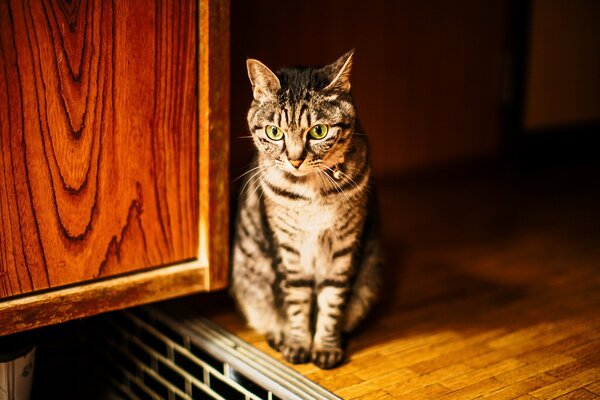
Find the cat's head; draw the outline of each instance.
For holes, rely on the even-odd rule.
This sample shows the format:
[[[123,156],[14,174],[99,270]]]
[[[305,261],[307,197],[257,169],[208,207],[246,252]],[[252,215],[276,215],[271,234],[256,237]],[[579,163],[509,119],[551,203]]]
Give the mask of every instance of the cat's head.
[[[333,63],[320,68],[288,68],[275,73],[259,61],[252,59],[247,60],[248,73],[252,86],[254,99],[248,113],[248,123],[256,146],[261,155],[286,172],[297,176],[308,175],[319,169],[324,170],[344,161],[343,157],[348,147],[354,127],[356,112],[350,92],[350,74],[352,65],[353,51],[350,51]]]

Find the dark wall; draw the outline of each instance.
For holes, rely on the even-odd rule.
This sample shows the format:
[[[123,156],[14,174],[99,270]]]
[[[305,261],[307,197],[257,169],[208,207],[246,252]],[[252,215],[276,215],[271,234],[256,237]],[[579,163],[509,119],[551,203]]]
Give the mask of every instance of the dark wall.
[[[531,28],[526,86],[526,96],[524,122],[525,129],[535,133],[544,132],[544,128],[561,127],[594,123],[596,127],[600,122],[600,26],[598,22],[600,16],[600,3],[596,0],[572,0],[567,2],[559,0],[532,0]]]
[[[374,170],[380,175],[388,175],[475,158],[486,157],[498,153],[501,140],[500,107],[507,21],[506,2],[498,0],[428,1],[341,1],[277,1],[255,0],[251,1],[231,1],[232,177],[239,175],[251,153],[251,141],[237,137],[248,135],[245,117],[252,96],[245,68],[245,58],[257,58],[274,69],[289,65],[327,64],[352,48],[356,49],[353,77],[353,90],[362,123],[371,140]]]

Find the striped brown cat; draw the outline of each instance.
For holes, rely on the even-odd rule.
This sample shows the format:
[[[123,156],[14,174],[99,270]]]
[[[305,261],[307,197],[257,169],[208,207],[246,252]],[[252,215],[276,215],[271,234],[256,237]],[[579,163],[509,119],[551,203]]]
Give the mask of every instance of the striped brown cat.
[[[288,68],[275,73],[259,61],[251,59],[246,62],[254,98],[248,113],[248,123],[257,152],[252,167],[248,172],[241,192],[233,249],[232,294],[251,327],[266,334],[270,344],[292,363],[312,362],[322,368],[332,368],[343,360],[342,333],[350,332],[362,320],[374,301],[378,287],[378,269],[381,263],[381,251],[376,229],[373,193],[370,189],[371,175],[366,137],[360,130],[350,89],[350,78],[353,56],[352,50],[332,64],[319,68]]]

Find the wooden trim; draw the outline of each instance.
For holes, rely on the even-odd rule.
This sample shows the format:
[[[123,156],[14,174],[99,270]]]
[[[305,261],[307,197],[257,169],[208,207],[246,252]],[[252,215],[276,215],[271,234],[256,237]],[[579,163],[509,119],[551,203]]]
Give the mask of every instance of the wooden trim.
[[[228,284],[229,226],[229,107],[229,1],[219,0],[200,0],[199,35],[199,112],[200,212],[200,228],[199,259],[210,266],[208,278],[208,290],[216,290],[224,288]]]
[[[41,327],[50,324],[60,323],[101,313],[181,296],[195,292],[206,290],[205,284],[208,274],[208,267],[197,261],[196,261],[139,272],[95,282],[83,283],[75,286],[22,296],[0,302],[0,314],[2,318],[0,325],[0,335],[4,335]]]

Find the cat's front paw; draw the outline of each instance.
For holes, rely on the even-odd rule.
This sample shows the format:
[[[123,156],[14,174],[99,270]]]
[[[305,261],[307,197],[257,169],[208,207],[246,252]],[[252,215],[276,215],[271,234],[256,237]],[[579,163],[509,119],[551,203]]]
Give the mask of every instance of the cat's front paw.
[[[338,347],[334,348],[316,348],[312,350],[311,356],[311,360],[314,364],[320,368],[325,369],[330,369],[337,366],[343,361],[344,355],[343,350]]]
[[[281,351],[282,344],[283,342],[283,338],[282,334],[268,333],[266,336],[267,342],[271,348],[277,351]]]
[[[310,351],[307,347],[297,344],[283,344],[280,349],[281,353],[286,360],[291,363],[296,364],[307,363],[310,359]]]

